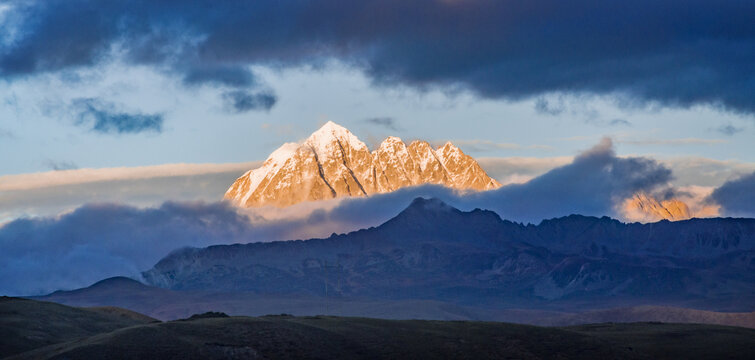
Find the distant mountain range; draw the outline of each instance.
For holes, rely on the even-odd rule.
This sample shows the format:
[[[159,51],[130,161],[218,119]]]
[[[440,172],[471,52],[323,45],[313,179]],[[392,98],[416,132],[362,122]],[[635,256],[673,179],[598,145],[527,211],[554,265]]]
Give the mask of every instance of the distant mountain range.
[[[575,215],[544,221],[538,225],[525,225],[504,220],[493,212],[482,210],[462,212],[435,199],[418,198],[405,210],[392,219],[377,227],[321,239],[211,246],[203,249],[192,248],[175,251],[143,274],[148,284],[176,290],[192,290],[387,300],[421,299],[478,307],[577,310],[650,304],[679,306],[724,311],[752,311],[755,303],[755,219],[716,218],[642,224],[626,224],[606,217],[600,218]]]

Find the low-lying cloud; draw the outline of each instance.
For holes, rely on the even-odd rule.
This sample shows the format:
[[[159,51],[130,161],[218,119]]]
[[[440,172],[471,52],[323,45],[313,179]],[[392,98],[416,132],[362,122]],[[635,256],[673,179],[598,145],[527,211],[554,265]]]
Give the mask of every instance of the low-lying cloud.
[[[19,219],[0,228],[0,246],[3,250],[0,256],[0,293],[17,295],[46,293],[56,289],[80,287],[109,276],[122,275],[137,276],[141,270],[151,267],[158,259],[176,248],[187,246],[207,246],[212,244],[229,243],[242,240],[241,235],[246,234],[251,226],[246,218],[222,203],[206,204],[176,203],[167,203],[157,208],[140,209],[127,206],[109,204],[84,206],[71,213],[54,218]],[[255,240],[244,236],[244,242]]]
[[[201,247],[216,244],[294,239],[326,236],[333,232],[344,232],[377,225],[393,217],[418,196],[437,197],[462,210],[478,208],[490,209],[510,220],[529,222],[576,213],[588,215],[616,215],[615,202],[638,191],[652,192],[667,185],[671,171],[655,161],[644,158],[619,158],[614,154],[610,140],[606,139],[598,145],[574,158],[573,162],[556,168],[523,184],[512,184],[492,191],[463,193],[440,186],[429,185],[402,189],[395,192],[363,198],[346,198],[298,204],[287,208],[236,209],[224,203],[166,203],[158,207],[144,208],[113,204],[85,205],[72,212],[56,216],[14,220],[0,228],[0,274],[0,294],[39,294],[59,289],[85,286],[108,276],[123,275],[136,276],[174,249],[187,246]]]
[[[247,162],[226,164],[172,164],[138,167],[62,170],[28,174],[0,176],[0,225],[11,220],[22,217],[39,217],[52,216],[71,211],[87,203],[96,202],[101,203],[106,202],[143,207],[159,205],[166,201],[202,201],[213,202],[222,198],[224,192],[235,179],[248,170],[259,166],[262,162]]]
[[[151,166],[114,168],[64,170],[76,164],[66,162],[51,164],[61,170],[38,173],[0,176],[0,225],[19,217],[51,216],[71,211],[89,202],[110,202],[141,207],[158,205],[166,201],[217,201],[236,178],[248,170],[258,167],[262,162],[254,162],[219,164],[170,164]],[[755,171],[755,164],[698,157],[674,157],[660,160],[663,165],[672,170],[674,177],[670,184],[680,190],[675,196],[692,207],[707,210],[693,211],[696,216],[713,216],[718,213],[711,210],[711,204],[703,204],[703,200],[716,188],[722,185],[725,181]],[[525,183],[554,169],[571,163],[575,157],[562,156],[545,158],[523,157],[501,157],[477,158],[478,162],[487,173],[504,185]],[[699,202],[700,206],[691,206]]]
[[[721,206],[721,211],[724,215],[742,217],[755,217],[755,172],[751,173],[729,181],[713,191],[711,198],[713,201]]]
[[[473,196],[484,207],[495,211],[505,218],[521,221],[537,221],[541,219],[572,214],[616,216],[615,203],[640,191],[653,192],[668,185],[672,178],[671,170],[652,159],[635,157],[620,158],[614,153],[611,140],[606,138],[601,143],[577,156],[571,164],[556,168],[523,184],[513,184],[488,193],[480,193]]]

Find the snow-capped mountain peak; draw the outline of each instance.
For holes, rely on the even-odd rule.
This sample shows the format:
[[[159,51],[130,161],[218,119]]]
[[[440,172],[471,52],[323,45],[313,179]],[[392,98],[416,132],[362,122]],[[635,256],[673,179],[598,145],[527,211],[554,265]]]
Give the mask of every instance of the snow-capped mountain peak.
[[[271,154],[261,167],[249,171],[236,180],[226,193],[225,198],[243,207],[272,205],[277,206],[288,206],[299,202],[333,198],[343,196],[360,196],[393,191],[403,187],[431,183],[467,190],[486,190],[500,187],[499,183],[489,177],[477,162],[449,142],[436,150],[424,141],[414,141],[408,146],[398,137],[391,136],[384,140],[375,151],[370,152],[367,146],[347,129],[330,120],[301,143],[286,143]]]
[[[361,149],[367,149],[367,146],[355,136],[347,129],[331,121],[329,121],[319,129],[313,133],[306,139],[304,143],[311,147],[317,152],[318,156],[328,156],[333,150],[333,146],[346,148]]]

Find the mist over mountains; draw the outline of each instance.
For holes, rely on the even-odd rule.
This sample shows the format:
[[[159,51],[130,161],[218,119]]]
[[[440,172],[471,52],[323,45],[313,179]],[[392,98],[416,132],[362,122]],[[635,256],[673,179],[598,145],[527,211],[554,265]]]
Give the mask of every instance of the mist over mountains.
[[[90,204],[56,217],[16,219],[0,227],[0,268],[5,276],[0,281],[0,292],[10,295],[38,295],[61,289],[78,288],[110,276],[125,275],[137,277],[174,249],[187,246],[202,247],[219,244],[262,242],[320,237],[379,225],[399,213],[416,197],[435,197],[460,210],[489,209],[507,220],[537,224],[543,220],[575,214],[620,217],[616,202],[638,192],[652,193],[658,189],[664,189],[672,175],[669,169],[652,159],[616,156],[609,139],[575,157],[572,163],[556,168],[523,184],[510,184],[491,191],[460,193],[441,185],[426,185],[402,188],[392,192],[364,197],[350,197],[297,204],[284,209],[262,208],[239,209],[224,203],[200,203],[170,202],[154,208],[138,208],[121,204]]]

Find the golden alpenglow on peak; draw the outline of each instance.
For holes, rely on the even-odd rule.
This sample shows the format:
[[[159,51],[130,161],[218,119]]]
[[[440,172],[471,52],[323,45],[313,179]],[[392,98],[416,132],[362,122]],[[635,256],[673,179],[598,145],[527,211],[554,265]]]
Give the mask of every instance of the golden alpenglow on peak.
[[[248,171],[236,180],[223,197],[242,207],[274,206],[283,207],[306,201],[329,199],[344,196],[362,196],[393,191],[404,187],[425,184],[438,184],[461,190],[488,190],[498,188],[501,184],[488,176],[475,160],[449,142],[436,150],[426,141],[414,141],[408,146],[398,137],[391,136],[384,140],[372,153],[369,148],[346,128],[329,121],[301,143],[286,143],[272,153],[261,167]]]
[[[625,200],[622,205],[624,218],[629,221],[648,222],[653,222],[661,220],[668,220],[672,221],[685,220],[692,217],[688,206],[682,201],[675,199],[671,199],[660,201],[650,195],[643,193],[638,193],[633,196]]]

